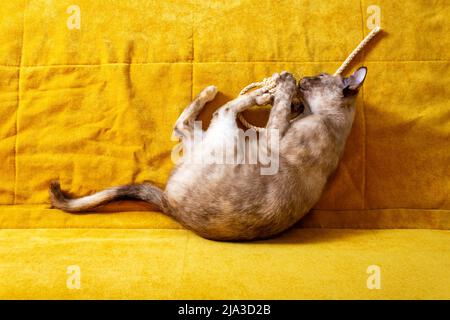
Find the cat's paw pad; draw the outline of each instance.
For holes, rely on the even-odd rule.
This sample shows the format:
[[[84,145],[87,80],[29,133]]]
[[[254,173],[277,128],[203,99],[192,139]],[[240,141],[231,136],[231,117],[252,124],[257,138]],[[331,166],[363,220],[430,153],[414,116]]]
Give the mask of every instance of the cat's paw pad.
[[[296,80],[294,76],[290,73],[286,71],[282,71],[277,79],[277,91],[280,90],[283,92],[291,92],[295,91],[296,87]]]
[[[274,73],[271,77],[272,80],[276,83],[278,83],[280,80],[280,74],[278,73]]]
[[[295,78],[292,73],[286,72],[288,71],[282,71],[280,75],[278,81],[278,83],[284,83],[288,82],[289,83],[294,83],[295,85]]]

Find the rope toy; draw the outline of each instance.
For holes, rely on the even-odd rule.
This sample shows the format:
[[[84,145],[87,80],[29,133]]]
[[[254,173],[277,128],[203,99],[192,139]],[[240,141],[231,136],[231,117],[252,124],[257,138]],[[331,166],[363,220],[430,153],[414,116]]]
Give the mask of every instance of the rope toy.
[[[335,72],[334,76],[340,75],[348,66],[351,62],[356,56],[382,29],[378,26],[377,26],[368,34],[352,52]],[[270,76],[269,78],[265,78],[260,82],[255,82],[250,84],[245,87],[240,91],[239,95],[243,95],[253,88],[257,87],[261,87],[266,88],[269,93],[273,94],[276,90],[276,83]],[[264,130],[265,128],[258,127],[251,124],[245,119],[242,113],[238,113],[238,117],[240,121],[246,128],[254,130],[260,132]]]

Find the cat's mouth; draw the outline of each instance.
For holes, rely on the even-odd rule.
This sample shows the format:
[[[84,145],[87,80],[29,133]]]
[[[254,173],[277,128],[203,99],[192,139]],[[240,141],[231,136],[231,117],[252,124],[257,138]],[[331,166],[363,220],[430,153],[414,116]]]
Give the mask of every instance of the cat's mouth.
[[[305,112],[305,107],[304,103],[302,99],[298,97],[294,97],[291,104],[291,119],[293,119]]]
[[[295,105],[295,109],[299,110],[303,110],[300,112],[302,113],[309,109],[309,106],[304,96],[305,91],[309,90],[304,86],[302,86],[302,82],[300,80],[297,86],[297,88],[296,97],[295,95],[292,101],[292,105]],[[293,110],[293,108],[291,105],[291,110]]]

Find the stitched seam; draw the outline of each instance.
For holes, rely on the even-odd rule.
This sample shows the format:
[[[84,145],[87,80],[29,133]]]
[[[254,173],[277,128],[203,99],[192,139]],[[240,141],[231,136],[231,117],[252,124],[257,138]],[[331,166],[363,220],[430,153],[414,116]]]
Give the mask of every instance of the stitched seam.
[[[443,209],[433,208],[417,208],[395,207],[383,207],[379,208],[372,208],[360,209],[356,208],[342,209],[330,209],[314,208],[310,211],[323,211],[336,212],[359,211],[369,211],[392,210],[400,210],[423,211],[437,211],[450,212],[450,208]],[[0,204],[0,208],[9,206],[20,207],[30,207],[37,206],[42,208],[39,209],[52,210],[56,210],[49,207],[49,203],[40,202],[42,203],[24,203],[16,205],[10,204]],[[92,212],[92,214],[101,214],[122,212],[155,212],[159,213],[161,212],[149,210],[132,210],[122,211],[118,210],[111,212]],[[46,206],[45,208],[42,207]]]
[[[362,108],[363,131],[362,136],[363,141],[362,156],[363,160],[362,175],[362,208],[365,209],[366,207],[366,189],[367,185],[366,178],[366,164],[367,166],[366,157],[366,133],[367,127],[366,122],[365,105],[364,86],[361,88]],[[362,33],[363,40],[365,36],[364,27],[364,18],[363,5],[362,0],[360,0],[361,25]],[[361,52],[362,57],[362,61],[366,61],[365,60],[366,53],[364,47]]]
[[[450,232],[450,230],[442,228],[422,228],[400,227],[361,227],[338,227],[334,226],[318,227],[319,226],[310,227],[298,225],[294,225],[292,228],[295,230],[299,229],[318,230],[322,231],[327,229],[350,230],[392,230],[413,231],[418,229],[423,230]],[[148,230],[148,231],[152,230],[177,231],[186,232],[189,237],[190,230],[186,229],[154,228],[100,228],[96,227],[92,228],[89,227],[85,228],[47,228],[44,227],[40,228],[4,228],[0,229],[0,230],[21,230],[19,231],[28,230],[53,230],[55,229],[68,231],[79,230],[117,230],[122,231],[124,230],[129,231],[134,230],[139,231]],[[125,241],[133,239],[120,239]]]
[[[18,146],[19,124],[19,113],[21,101],[21,94],[22,84],[21,86],[23,56],[24,48],[25,19],[25,14],[28,3],[25,0],[24,4],[22,20],[22,37],[20,58],[19,62],[18,77],[17,100],[16,117],[15,126],[15,130],[16,138],[15,136],[14,157],[14,192],[13,205],[17,204],[17,194],[18,186],[17,188],[18,178],[18,163],[17,159],[18,151]]]
[[[193,5],[194,7],[192,11],[192,15],[191,22],[192,23],[191,28],[191,76],[191,80],[190,78],[191,84],[191,101],[193,100],[194,74],[195,53],[195,45],[194,41],[195,35],[195,15],[196,7],[195,9],[196,4],[194,3]]]
[[[299,61],[287,60],[266,60],[244,61],[172,61],[150,62],[114,62],[110,63],[88,64],[65,64],[43,65],[4,65],[0,64],[0,67],[7,68],[46,68],[69,67],[99,67],[104,66],[127,65],[134,65],[138,66],[141,65],[166,64],[211,64],[215,63],[219,64],[257,63],[290,63],[299,64],[342,63],[342,60],[331,60],[309,61],[305,61],[297,60]],[[367,60],[366,63],[438,63],[442,62],[449,63],[450,59],[438,59],[436,60]]]
[[[145,227],[138,227],[136,228],[132,227],[128,228],[120,227],[88,227],[90,226],[82,227],[67,227],[63,226],[61,227],[33,227],[27,228],[29,227],[17,228],[18,227],[10,228],[0,228],[0,232],[2,230],[42,230],[49,229],[54,230],[52,229],[71,230],[83,230],[87,229],[98,230],[107,230],[111,229],[120,230],[170,230],[183,231],[185,232],[189,230],[182,227],[178,228],[161,228],[157,227],[153,228]]]
[[[187,232],[194,232],[190,230],[183,227],[178,228],[142,227],[96,227],[98,226],[92,227],[88,226],[84,227],[68,227],[64,226],[56,227],[50,226],[52,227],[0,227],[0,234],[2,230],[56,230],[54,229],[63,230],[169,230]],[[412,230],[416,229],[431,230],[440,230],[450,232],[445,226],[441,227],[420,227],[412,228],[414,227],[384,226],[356,227],[343,227],[326,223],[329,225],[324,227],[320,226],[310,227],[301,225],[301,220],[300,224],[296,224],[291,228],[296,229],[300,228],[315,229],[357,229],[355,230],[366,229],[370,230],[377,229],[401,229]],[[354,223],[350,222],[354,225]]]

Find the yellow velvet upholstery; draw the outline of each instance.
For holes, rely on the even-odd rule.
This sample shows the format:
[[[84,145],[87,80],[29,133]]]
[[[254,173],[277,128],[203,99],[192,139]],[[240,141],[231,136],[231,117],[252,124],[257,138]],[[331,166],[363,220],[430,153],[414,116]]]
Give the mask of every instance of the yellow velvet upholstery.
[[[448,299],[450,295],[449,279],[450,255],[448,248],[449,232],[444,230],[360,230],[338,229],[295,229],[274,240],[249,243],[223,243],[204,240],[185,230],[165,229],[48,229],[3,230],[0,248],[0,255],[3,261],[0,271],[0,297],[21,299],[30,298],[59,298],[208,299],[431,299]],[[81,289],[68,289],[66,285],[68,277],[67,266],[78,265],[81,271]],[[370,265],[379,265],[381,272],[380,289],[368,289],[367,282],[369,275],[366,271]]]
[[[450,264],[448,230],[358,230],[302,229],[298,226],[328,228],[401,228],[450,229],[450,40],[449,1],[332,0],[322,1],[258,1],[248,0],[206,1],[14,0],[0,2],[0,161],[0,298],[391,298],[449,298]],[[64,189],[79,196],[114,185],[146,181],[164,184],[173,165],[169,156],[176,142],[170,140],[172,126],[182,110],[203,87],[215,83],[221,92],[200,116],[206,127],[214,109],[237,95],[242,87],[284,69],[298,76],[334,71],[366,34],[371,5],[380,6],[382,32],[353,63],[352,68],[365,64],[369,74],[358,98],[356,119],[341,163],[314,210],[295,228],[278,239],[258,243],[224,244],[204,240],[181,228],[179,224],[141,203],[121,202],[89,215],[73,215],[49,209],[47,189],[51,179],[59,179]],[[365,284],[367,265],[379,264],[384,272],[381,290],[368,290]],[[79,265],[82,271],[82,290],[69,290],[66,286],[66,266]],[[248,110],[245,116],[253,123],[263,126],[269,110]],[[67,26],[73,16],[72,5],[80,8],[80,29]]]

